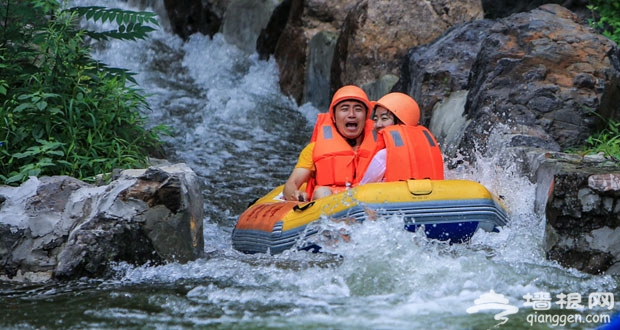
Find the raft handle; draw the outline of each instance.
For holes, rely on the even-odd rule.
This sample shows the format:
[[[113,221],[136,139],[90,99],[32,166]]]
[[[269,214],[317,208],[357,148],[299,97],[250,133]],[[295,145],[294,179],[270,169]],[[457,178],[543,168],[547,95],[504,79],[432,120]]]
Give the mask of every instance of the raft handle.
[[[426,179],[418,180],[413,179],[411,180],[407,180],[407,184],[409,192],[414,195],[428,195],[432,193],[433,192],[433,188],[432,183],[430,179]]]
[[[294,211],[299,212],[303,211],[312,206],[313,204],[314,206],[315,201],[311,201],[311,202],[304,204],[300,206],[301,205],[295,205],[293,208]]]

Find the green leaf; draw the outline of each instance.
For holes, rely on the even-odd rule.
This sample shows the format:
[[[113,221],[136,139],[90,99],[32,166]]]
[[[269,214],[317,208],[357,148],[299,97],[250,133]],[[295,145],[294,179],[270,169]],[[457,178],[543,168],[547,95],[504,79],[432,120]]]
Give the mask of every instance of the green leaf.
[[[45,101],[41,101],[37,103],[36,102],[36,107],[41,111],[47,108],[48,103]]]
[[[35,107],[34,106],[32,103],[22,103],[16,107],[13,111],[13,112],[17,113],[21,112],[26,109],[30,109]]]
[[[104,13],[103,11],[99,11],[95,12],[95,13],[93,17],[93,20],[96,21],[100,20]]]

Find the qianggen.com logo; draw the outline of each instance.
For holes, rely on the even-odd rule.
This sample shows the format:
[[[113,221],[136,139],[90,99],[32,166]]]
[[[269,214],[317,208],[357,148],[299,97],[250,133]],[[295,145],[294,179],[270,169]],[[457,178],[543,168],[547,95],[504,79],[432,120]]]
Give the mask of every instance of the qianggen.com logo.
[[[610,314],[588,314],[584,315],[580,312],[586,311],[586,305],[582,304],[582,296],[578,293],[570,293],[566,294],[562,293],[555,295],[556,301],[553,300],[550,293],[546,292],[537,292],[533,294],[528,293],[523,296],[524,301],[523,306],[532,308],[533,312],[526,315],[526,321],[532,326],[537,323],[543,323],[555,326],[565,326],[569,324],[585,323],[596,324],[605,324],[610,322],[611,318]],[[482,294],[479,299],[474,300],[474,306],[467,308],[466,312],[470,314],[477,313],[481,311],[500,311],[493,316],[495,320],[500,321],[495,327],[502,325],[509,321],[509,316],[517,313],[519,308],[510,304],[510,301],[501,294],[496,293],[493,289],[489,291],[491,292]],[[611,311],[614,306],[614,294],[607,292],[595,292],[588,295],[587,309],[592,310],[597,308],[604,309]],[[563,312],[560,314],[554,314],[549,312],[555,303],[555,310],[566,311],[573,310],[580,313],[567,314]]]

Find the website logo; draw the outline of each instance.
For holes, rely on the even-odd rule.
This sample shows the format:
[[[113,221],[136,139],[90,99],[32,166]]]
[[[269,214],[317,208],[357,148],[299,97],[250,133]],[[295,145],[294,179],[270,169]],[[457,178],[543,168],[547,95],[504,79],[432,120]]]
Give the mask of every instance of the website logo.
[[[501,310],[501,312],[497,313],[494,317],[495,320],[502,321],[496,325],[496,327],[505,323],[508,321],[508,317],[505,316],[515,314],[520,310],[517,306],[510,305],[508,299],[504,297],[504,295],[495,293],[494,290],[490,290],[490,292],[481,295],[479,299],[474,300],[475,306],[470,307],[465,311],[470,314],[471,314],[486,310]]]
[[[590,324],[597,323],[602,324],[611,322],[611,315],[607,313],[590,313],[583,315],[587,307],[590,311],[611,311],[616,304],[614,295],[610,292],[594,292],[590,293],[585,301],[580,293],[572,292],[567,294],[561,293],[553,295],[549,292],[540,291],[533,294],[529,293],[522,296],[524,300],[523,304],[523,308],[530,307],[534,312],[525,315],[527,321],[530,325],[547,323],[556,326],[564,326],[568,324]],[[519,308],[509,304],[509,300],[502,295],[492,290],[481,295],[479,299],[474,300],[475,305],[467,308],[466,312],[471,314],[489,310],[497,310],[500,312],[494,315],[494,320],[501,321],[492,328],[497,328],[508,321],[508,316],[519,312]],[[562,311],[572,311],[580,313],[567,313]]]

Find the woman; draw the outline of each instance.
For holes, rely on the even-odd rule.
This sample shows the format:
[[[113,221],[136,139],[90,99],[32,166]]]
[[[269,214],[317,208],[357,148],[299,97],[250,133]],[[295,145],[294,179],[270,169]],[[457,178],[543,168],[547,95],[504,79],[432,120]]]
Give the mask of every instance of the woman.
[[[360,183],[406,180],[411,179],[443,179],[443,157],[436,141],[428,129],[418,124],[420,116],[419,106],[415,100],[406,94],[397,92],[387,94],[376,102],[373,112],[374,128],[378,135],[377,151]]]

